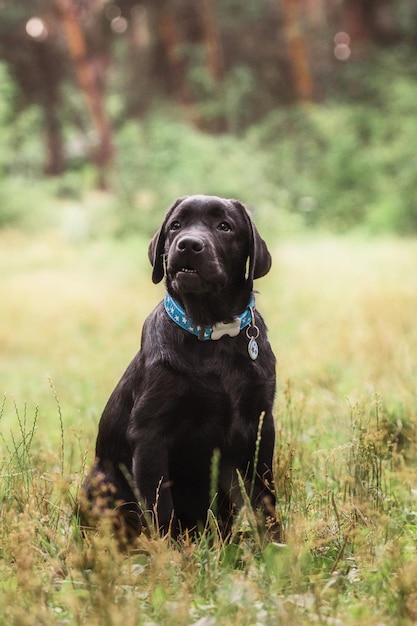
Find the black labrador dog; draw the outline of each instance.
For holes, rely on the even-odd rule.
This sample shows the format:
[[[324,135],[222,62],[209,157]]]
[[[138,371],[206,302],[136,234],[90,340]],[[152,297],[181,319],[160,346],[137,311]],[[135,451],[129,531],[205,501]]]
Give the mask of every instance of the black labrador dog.
[[[112,525],[129,536],[137,535],[150,520],[162,534],[170,533],[174,537],[185,531],[201,530],[206,522],[209,509],[214,511],[223,534],[230,530],[233,513],[249,500],[277,539],[280,525],[276,519],[272,469],[274,441],[273,405],[275,392],[275,358],[268,341],[265,323],[255,307],[253,280],[267,274],[271,265],[270,254],[245,207],[238,201],[211,196],[195,195],[177,199],[167,213],[161,227],[149,245],[149,258],[153,268],[153,283],[166,279],[166,296],[145,321],[140,349],[111,395],[100,421],[94,465],[83,486],[80,507],[82,524],[89,526],[105,515],[112,515]]]

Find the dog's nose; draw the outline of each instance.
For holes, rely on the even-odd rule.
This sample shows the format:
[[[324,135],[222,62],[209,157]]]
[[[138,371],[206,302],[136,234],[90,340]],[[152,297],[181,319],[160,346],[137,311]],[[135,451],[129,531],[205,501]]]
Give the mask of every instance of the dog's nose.
[[[188,235],[180,238],[177,242],[177,250],[181,252],[186,252],[188,251],[194,253],[200,253],[204,247],[204,243],[202,239],[196,236]]]

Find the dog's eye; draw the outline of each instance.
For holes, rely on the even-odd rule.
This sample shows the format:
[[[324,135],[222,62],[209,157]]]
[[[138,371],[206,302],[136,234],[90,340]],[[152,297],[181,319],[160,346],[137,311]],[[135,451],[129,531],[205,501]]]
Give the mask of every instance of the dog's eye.
[[[232,230],[230,225],[228,222],[224,221],[222,221],[217,227],[217,229],[224,232],[228,232]]]
[[[170,226],[170,230],[172,231],[176,231],[180,229],[181,227],[181,225],[179,221],[173,221]]]

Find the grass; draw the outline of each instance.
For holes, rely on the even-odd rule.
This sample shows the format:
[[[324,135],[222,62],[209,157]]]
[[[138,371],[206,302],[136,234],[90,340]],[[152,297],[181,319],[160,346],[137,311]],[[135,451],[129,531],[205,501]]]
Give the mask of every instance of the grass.
[[[143,319],[162,295],[162,287],[151,285],[145,240],[70,242],[55,234],[30,237],[11,231],[0,234],[1,305],[0,310],[0,393],[1,464],[0,623],[23,626],[77,624],[127,626],[161,624],[210,626],[287,624],[406,625],[417,622],[417,492],[415,460],[417,344],[417,240],[306,237],[277,243],[273,250],[274,268],[259,284],[258,304],[268,323],[271,341],[278,358],[279,390],[276,405],[277,446],[276,467],[278,501],[286,532],[285,545],[264,544],[249,533],[232,543],[202,535],[199,541],[173,547],[167,540],[142,538],[135,554],[121,555],[107,532],[82,542],[72,521],[72,507],[86,466],[92,459],[98,419],[107,397],[138,346]]]

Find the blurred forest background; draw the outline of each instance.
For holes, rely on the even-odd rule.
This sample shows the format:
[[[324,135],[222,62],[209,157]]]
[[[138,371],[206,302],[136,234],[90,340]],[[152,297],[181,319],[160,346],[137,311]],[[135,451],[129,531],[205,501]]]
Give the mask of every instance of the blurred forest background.
[[[417,234],[417,54],[417,4],[415,0],[199,0],[0,0],[0,227],[44,228],[57,225],[75,237],[125,233],[136,230],[152,234],[168,204],[178,195],[199,192],[238,197],[258,209],[259,219],[281,232],[316,227],[342,232],[353,228],[372,233]]]

